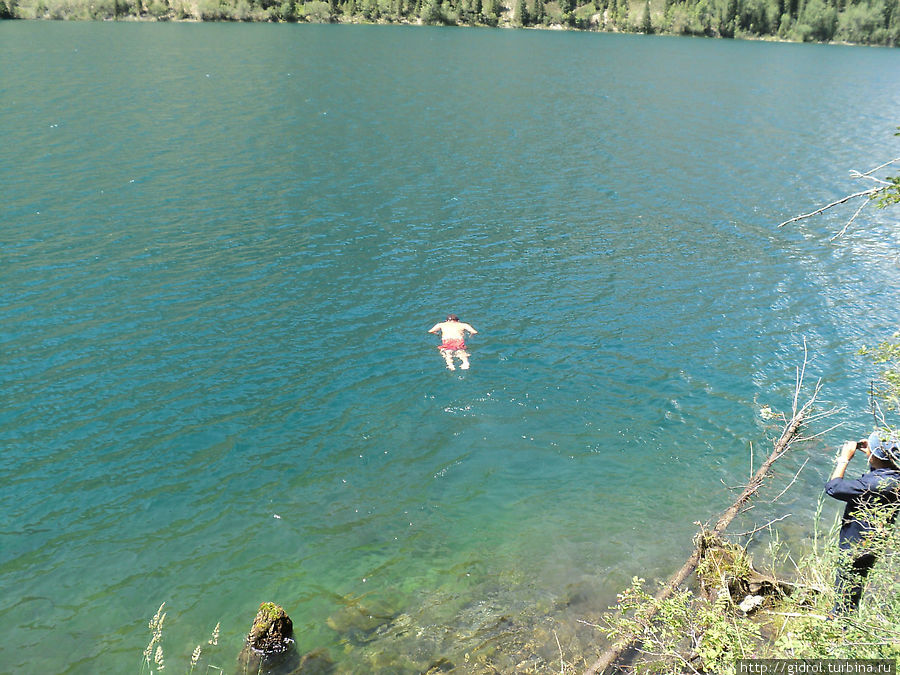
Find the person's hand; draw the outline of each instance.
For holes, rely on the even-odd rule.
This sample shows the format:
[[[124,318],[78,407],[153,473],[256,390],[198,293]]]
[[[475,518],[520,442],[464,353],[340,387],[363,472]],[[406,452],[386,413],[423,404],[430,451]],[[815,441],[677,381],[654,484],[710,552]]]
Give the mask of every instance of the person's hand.
[[[847,441],[842,445],[838,459],[838,461],[849,463],[856,451],[858,443],[853,441]]]

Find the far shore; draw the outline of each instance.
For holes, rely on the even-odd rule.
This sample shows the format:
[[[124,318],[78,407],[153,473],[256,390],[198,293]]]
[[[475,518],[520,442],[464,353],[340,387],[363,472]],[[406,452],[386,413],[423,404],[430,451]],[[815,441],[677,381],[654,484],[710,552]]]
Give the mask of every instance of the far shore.
[[[739,40],[746,41],[800,44],[804,43],[846,46],[890,47],[895,46],[842,40],[819,41],[794,39],[773,35],[736,34],[732,36],[653,30],[648,33],[640,30],[624,30],[608,25],[606,14],[595,13],[582,25],[559,22],[524,25],[515,20],[514,9],[503,7],[494,22],[458,22],[454,23],[427,21],[420,17],[407,17],[367,19],[360,15],[347,16],[342,14],[324,19],[320,16],[298,15],[290,19],[279,18],[270,14],[251,13],[240,17],[223,16],[215,17],[204,17],[200,9],[192,6],[193,12],[179,15],[172,12],[157,14],[148,11],[138,14],[127,13],[116,16],[95,16],[78,14],[70,3],[67,8],[72,10],[70,14],[60,15],[49,10],[41,15],[28,16],[22,14],[28,9],[15,5],[18,9],[14,16],[5,15],[0,11],[0,20],[49,21],[81,21],[175,23],[274,23],[376,25],[435,26],[466,28],[492,28],[532,30],[588,32],[611,34],[628,34]],[[329,5],[318,0],[314,0],[307,5]],[[4,7],[4,0],[0,0],[0,10]],[[121,0],[110,0],[115,4]],[[39,4],[46,6],[46,1]]]

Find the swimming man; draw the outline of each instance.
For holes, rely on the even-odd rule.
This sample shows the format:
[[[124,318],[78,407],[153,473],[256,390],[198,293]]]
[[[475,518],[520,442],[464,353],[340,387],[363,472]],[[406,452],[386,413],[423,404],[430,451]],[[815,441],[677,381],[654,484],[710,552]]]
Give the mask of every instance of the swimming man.
[[[438,348],[446,363],[449,370],[455,370],[453,358],[459,358],[461,362],[460,369],[469,369],[469,354],[466,350],[465,339],[465,331],[473,335],[478,333],[470,324],[461,322],[455,314],[450,314],[445,322],[438,323],[427,332],[432,333],[441,333],[442,343]]]

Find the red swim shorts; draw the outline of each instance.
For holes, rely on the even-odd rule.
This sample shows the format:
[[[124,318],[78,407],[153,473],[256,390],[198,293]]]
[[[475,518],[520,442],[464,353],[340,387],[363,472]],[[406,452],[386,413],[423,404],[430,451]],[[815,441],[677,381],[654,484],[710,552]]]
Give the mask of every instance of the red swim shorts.
[[[454,351],[463,350],[466,348],[464,340],[460,339],[449,339],[443,341],[439,348],[441,350],[445,350]]]

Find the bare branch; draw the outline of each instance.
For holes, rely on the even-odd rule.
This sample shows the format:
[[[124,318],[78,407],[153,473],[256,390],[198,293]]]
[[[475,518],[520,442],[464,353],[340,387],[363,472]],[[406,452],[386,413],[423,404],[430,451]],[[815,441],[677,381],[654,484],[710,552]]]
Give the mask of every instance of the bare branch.
[[[598,624],[589,622],[581,619],[579,619],[575,620],[579,623],[592,627],[599,630],[605,630],[603,626],[601,626]]]
[[[826,620],[828,618],[824,615],[808,613],[784,612],[779,612],[767,610],[763,610],[763,614],[780,616],[791,617],[809,617],[818,619],[822,620]]]
[[[730,485],[726,484],[720,477],[720,482],[722,483],[725,488],[731,491],[738,490],[742,490],[746,488],[746,485],[728,486]]]
[[[804,442],[819,438],[843,426],[844,426],[844,422],[839,422],[841,423],[836,424],[829,428],[817,433],[807,436],[801,437],[796,440],[799,442]],[[824,415],[819,417],[825,417]],[[830,414],[834,414],[833,412]]]
[[[861,174],[857,171],[853,170],[850,172],[852,177],[861,177],[868,176],[873,173],[883,168],[898,162],[900,162],[900,158],[897,158],[884,163],[867,172]]]
[[[864,178],[883,185],[888,186],[893,185],[890,182],[870,175],[868,173],[862,174],[854,170],[850,172],[851,177],[856,178]]]
[[[814,211],[809,213],[800,215],[785,221],[779,224],[779,228],[790,223],[815,216],[833,207],[862,196],[873,196],[886,188],[870,188],[870,189],[846,196]]]
[[[863,209],[869,202],[869,200],[864,200],[857,210],[844,226],[841,231],[831,237],[829,241],[833,241],[836,239],[841,237],[847,230],[852,223]]]
[[[796,481],[800,473],[809,461],[808,457],[803,463],[800,468],[796,473],[793,478],[783,490],[776,497],[772,499],[772,504],[776,501],[783,495],[784,495],[787,491]]]
[[[736,533],[729,533],[733,536],[746,536],[757,532],[766,528],[775,523],[785,519],[791,516],[791,514],[786,514],[786,515],[776,519],[774,519],[752,530],[744,532]]]
[[[561,665],[560,675],[564,675],[565,670],[564,665],[563,654],[561,646],[556,630],[553,631],[559,651],[560,659],[560,667]]]

